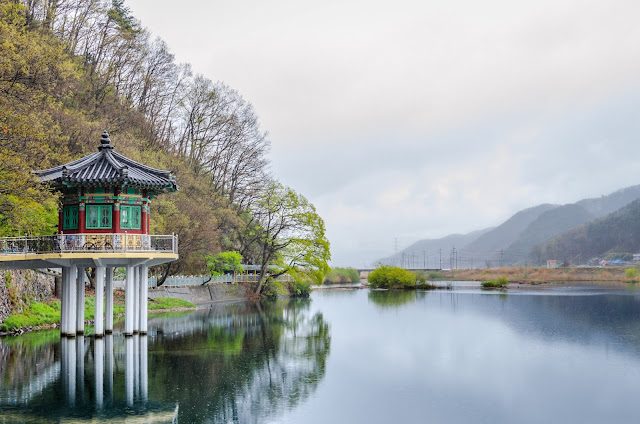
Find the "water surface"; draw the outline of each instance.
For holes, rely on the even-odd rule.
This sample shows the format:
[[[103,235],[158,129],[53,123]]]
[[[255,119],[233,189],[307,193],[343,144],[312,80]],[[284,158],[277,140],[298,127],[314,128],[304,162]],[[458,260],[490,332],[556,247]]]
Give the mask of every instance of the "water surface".
[[[126,338],[119,333],[102,340],[81,338],[60,341],[54,331],[0,340],[0,422],[57,422],[70,416],[79,422],[97,419],[118,421],[137,417],[147,422],[268,423],[369,423],[414,422],[457,423],[481,422],[494,423],[637,422],[636,398],[640,390],[640,293],[620,287],[563,287],[541,290],[482,291],[472,285],[462,285],[453,290],[394,292],[359,290],[326,290],[314,292],[310,300],[279,300],[275,302],[239,302],[185,314],[151,317],[149,336]]]

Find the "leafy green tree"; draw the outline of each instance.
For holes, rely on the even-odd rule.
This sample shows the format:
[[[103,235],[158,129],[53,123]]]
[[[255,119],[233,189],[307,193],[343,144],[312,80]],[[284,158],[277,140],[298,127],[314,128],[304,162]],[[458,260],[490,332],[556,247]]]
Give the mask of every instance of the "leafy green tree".
[[[251,211],[257,219],[250,230],[250,234],[260,253],[260,275],[256,293],[261,294],[264,288],[277,277],[286,273],[297,281],[310,280],[317,284],[321,284],[324,276],[329,270],[330,250],[329,243],[325,235],[325,227],[324,222],[317,213],[315,207],[303,196],[275,181],[270,181]],[[279,271],[269,270],[269,265],[275,265]]]
[[[211,276],[218,276],[223,274],[226,272],[243,272],[245,268],[241,265],[242,259],[242,255],[236,251],[228,251],[226,252],[222,252],[215,255],[207,255],[206,260],[207,268]]]

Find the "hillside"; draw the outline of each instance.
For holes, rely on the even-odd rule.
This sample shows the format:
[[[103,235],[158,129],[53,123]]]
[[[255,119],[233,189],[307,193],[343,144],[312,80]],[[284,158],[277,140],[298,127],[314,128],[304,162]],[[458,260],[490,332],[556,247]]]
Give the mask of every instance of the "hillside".
[[[532,249],[538,245],[543,245],[553,237],[570,229],[594,219],[595,217],[588,212],[583,207],[576,203],[561,206],[545,212],[530,224],[520,233],[515,241],[505,249],[505,255],[508,259],[505,263],[515,263],[525,261],[534,260],[534,263],[538,264],[540,259],[537,254],[532,255]]]
[[[432,258],[442,250],[443,267],[450,267],[450,256],[457,256],[459,267],[495,266],[530,263],[535,264],[543,263],[542,247],[553,238],[575,227],[603,217],[640,198],[640,184],[618,190],[606,196],[581,200],[573,204],[560,205],[544,204],[519,211],[503,223],[496,227],[471,233],[466,235],[453,235],[440,239],[419,241],[393,256],[381,259],[383,263],[401,264],[404,257],[405,263],[424,263],[424,255],[431,256],[430,266],[436,265]],[[546,256],[557,256],[550,253]]]
[[[475,241],[464,246],[464,250],[484,259],[491,257],[498,251],[507,247],[516,241],[519,234],[544,213],[558,207],[557,205],[547,204],[543,204],[520,211],[499,226],[479,237]]]
[[[394,255],[380,259],[376,263],[401,265],[404,257],[404,264],[409,267],[416,266],[421,267],[425,265],[430,268],[440,268],[440,255],[442,255],[442,262],[444,266],[448,267],[449,253],[455,246],[463,246],[470,243],[492,229],[490,228],[482,230],[479,230],[465,235],[455,234],[438,239],[427,239],[416,242]]]
[[[611,252],[630,253],[640,253],[640,200],[637,200],[612,213],[605,217],[572,229],[555,237],[545,244],[541,251],[541,260],[555,259],[572,263],[586,263],[590,258],[601,257]]]
[[[576,204],[584,208],[589,213],[595,217],[598,218],[604,217],[639,198],[640,198],[640,185],[636,185],[618,190],[611,194],[598,198],[586,199],[576,202]]]

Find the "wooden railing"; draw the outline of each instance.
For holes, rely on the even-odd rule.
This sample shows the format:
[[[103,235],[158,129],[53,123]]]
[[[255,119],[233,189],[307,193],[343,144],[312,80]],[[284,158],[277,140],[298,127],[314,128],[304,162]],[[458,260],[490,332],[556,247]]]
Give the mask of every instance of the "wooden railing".
[[[4,255],[60,253],[91,252],[97,251],[112,252],[121,252],[154,251],[178,253],[178,235],[158,235],[130,234],[124,233],[84,234],[63,234],[47,236],[4,237],[0,239],[0,255]]]

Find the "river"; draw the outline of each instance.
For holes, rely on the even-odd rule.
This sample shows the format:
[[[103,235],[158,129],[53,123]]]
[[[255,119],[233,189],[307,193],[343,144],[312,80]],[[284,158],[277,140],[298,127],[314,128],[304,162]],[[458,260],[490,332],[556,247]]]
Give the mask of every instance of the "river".
[[[458,284],[452,290],[392,292],[361,290],[316,290],[309,299],[282,299],[272,302],[241,302],[217,305],[189,313],[149,316],[149,335],[125,338],[120,331],[102,339],[87,337],[60,340],[56,330],[0,339],[0,422],[110,421],[204,423],[542,423],[638,423],[637,398],[640,393],[640,292],[626,287],[566,286],[536,290],[483,291],[467,284]]]

